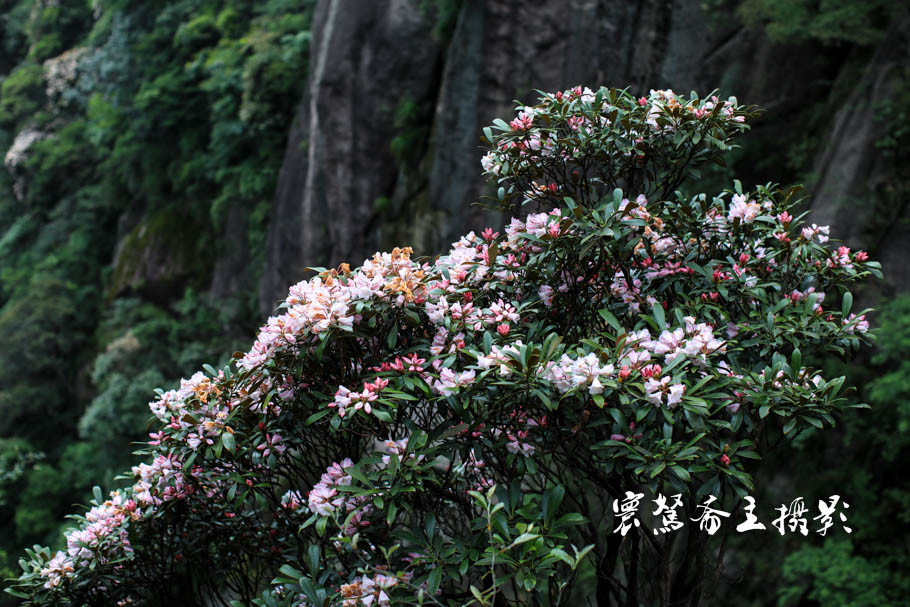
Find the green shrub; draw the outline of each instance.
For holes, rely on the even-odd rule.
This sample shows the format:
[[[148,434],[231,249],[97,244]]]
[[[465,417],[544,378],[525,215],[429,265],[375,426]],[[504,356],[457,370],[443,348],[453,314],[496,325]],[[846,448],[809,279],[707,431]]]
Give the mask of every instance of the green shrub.
[[[44,94],[43,69],[41,65],[33,64],[26,64],[19,67],[5,78],[0,86],[0,125],[11,127],[22,124],[42,107],[45,101]]]

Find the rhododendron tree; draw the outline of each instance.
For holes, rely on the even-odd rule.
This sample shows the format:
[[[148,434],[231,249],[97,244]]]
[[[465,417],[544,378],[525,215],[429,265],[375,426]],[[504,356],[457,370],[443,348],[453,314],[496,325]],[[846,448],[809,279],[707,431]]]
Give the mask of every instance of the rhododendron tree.
[[[756,112],[735,101],[655,90],[639,99],[625,91],[576,89],[543,95],[536,106],[518,106],[515,119],[484,129],[483,170],[496,184],[495,204],[519,216],[498,231],[470,232],[436,259],[417,259],[409,247],[377,254],[358,268],[319,269],[312,279],[296,284],[249,350],[221,371],[208,367],[151,402],[156,425],[126,488],[101,495],[67,533],[64,550],[30,550],[14,590],[30,605],[250,605],[291,606],[671,604],[696,601],[715,545],[691,523],[669,534],[645,511],[632,524],[615,505],[631,491],[684,495],[680,519],[693,518],[699,499],[735,504],[753,490],[752,474],[768,444],[791,440],[806,428],[831,426],[849,402],[841,378],[828,378],[804,363],[827,353],[849,356],[866,338],[865,312],[853,313],[851,285],[880,269],[866,254],[830,243],[828,227],[805,223],[796,192],[769,185],[710,194],[691,193],[706,162],[720,163]]]

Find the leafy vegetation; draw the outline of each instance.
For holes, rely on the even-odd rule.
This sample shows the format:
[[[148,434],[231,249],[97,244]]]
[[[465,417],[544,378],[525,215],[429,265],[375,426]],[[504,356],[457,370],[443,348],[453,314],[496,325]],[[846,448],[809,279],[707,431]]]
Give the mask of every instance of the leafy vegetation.
[[[104,495],[96,489],[90,510],[66,536],[66,550],[29,549],[14,591],[27,605],[188,604],[313,606],[317,605],[566,606],[596,600],[598,606],[697,602],[711,568],[702,557],[718,527],[672,528],[625,510],[625,502],[664,493],[730,507],[753,491],[754,462],[776,444],[794,442],[807,429],[823,429],[855,405],[843,396],[844,380],[802,363],[831,353],[847,358],[865,342],[867,311],[854,311],[851,290],[859,280],[882,275],[867,253],[829,245],[828,229],[795,217],[795,190],[764,186],[745,192],[740,185],[716,195],[680,191],[700,175],[699,166],[720,160],[757,113],[731,99],[684,97],[660,89],[638,99],[625,90],[576,88],[551,94],[484,129],[484,173],[498,185],[499,208],[513,210],[530,203],[550,210],[514,219],[500,232],[469,233],[431,263],[413,260],[410,247],[377,254],[354,271],[347,263],[292,286],[279,314],[264,324],[254,345],[220,370],[207,366],[149,405],[157,420],[144,462],[131,468],[131,485]],[[638,579],[653,567],[665,567],[667,576]]]
[[[305,80],[312,2],[201,0],[90,3],[83,0],[23,0],[2,2],[4,73],[0,87],[0,148],[10,149],[0,181],[0,434],[4,438],[0,458],[15,463],[0,481],[0,542],[10,560],[23,546],[55,536],[70,503],[85,500],[92,483],[116,484],[112,476],[129,462],[130,442],[142,439],[148,415],[146,404],[154,388],[171,384],[217,352],[230,353],[237,339],[254,331],[256,281],[261,272],[268,211],[290,123]],[[230,256],[242,273],[220,289],[218,301],[207,295],[216,258]],[[221,238],[231,216],[232,244],[228,247]]]
[[[865,45],[881,40],[889,18],[900,10],[898,4],[887,0],[744,0],[738,9],[747,25],[763,25],[771,39],[783,42],[817,39],[827,43],[851,43]]]
[[[852,496],[851,508],[855,531],[847,541],[827,541],[823,547],[805,546],[786,557],[783,570],[784,578],[790,585],[782,587],[781,602],[786,605],[796,604],[796,598],[806,596],[823,604],[859,605],[900,604],[910,592],[910,555],[903,540],[910,531],[907,507],[910,502],[910,481],[904,472],[910,456],[910,296],[905,295],[883,305],[877,337],[878,351],[868,365],[845,368],[862,387],[860,396],[876,411],[877,420],[863,415],[850,415],[845,420],[842,445],[813,436],[800,450],[807,470],[825,470],[825,454],[836,448],[842,461],[850,464],[812,478],[807,474],[799,482],[810,491],[817,491],[821,486],[842,487],[844,494]]]
[[[0,578],[11,575],[23,547],[42,542],[59,548],[63,517],[75,502],[87,502],[92,484],[119,487],[115,474],[129,465],[130,442],[147,440],[148,402],[154,387],[171,386],[207,361],[224,364],[230,352],[247,343],[259,320],[253,295],[261,269],[271,198],[293,113],[306,77],[313,0],[152,0],[148,2],[68,0],[0,0],[0,148],[6,155],[6,170],[0,169],[0,548]],[[838,433],[821,434],[806,428],[791,449],[768,453],[768,467],[813,471],[791,478],[779,475],[761,504],[785,498],[789,486],[817,496],[836,487],[853,498],[854,535],[827,543],[732,546],[728,553],[743,573],[738,581],[773,603],[769,587],[778,587],[780,604],[899,604],[910,590],[910,566],[900,539],[906,536],[910,488],[898,480],[910,455],[907,443],[907,298],[897,298],[882,307],[879,354],[865,365],[847,367],[824,360],[811,361],[861,387],[852,400],[869,402],[884,418],[847,413]],[[837,82],[805,83],[814,104],[795,108],[786,147],[775,134],[754,137],[707,178],[726,184],[744,167],[775,168],[785,183],[812,180],[813,163],[826,139],[835,107],[862,74],[870,54],[902,11],[900,2],[872,1],[704,0],[716,20],[735,11],[746,25],[785,45],[813,44],[844,59]],[[908,171],[910,71],[897,65],[893,85],[872,109],[882,128],[878,144],[890,175],[868,198],[876,203],[873,240],[884,240],[906,215],[910,178]],[[406,98],[387,110],[396,131],[389,148],[404,171],[422,154],[433,110]],[[420,11],[435,11],[434,34],[444,41],[456,25],[460,0],[420,0]],[[212,284],[219,259],[235,270],[230,281]],[[378,212],[408,214],[383,196],[375,201]],[[595,571],[582,565],[578,577],[594,584]]]

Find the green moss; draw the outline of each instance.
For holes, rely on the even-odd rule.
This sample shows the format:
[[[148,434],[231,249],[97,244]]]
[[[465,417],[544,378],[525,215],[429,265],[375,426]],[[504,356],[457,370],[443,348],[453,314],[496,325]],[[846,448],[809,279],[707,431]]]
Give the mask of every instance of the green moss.
[[[432,13],[435,18],[432,34],[435,39],[443,42],[449,39],[454,30],[459,12],[462,6],[463,0],[422,0],[420,4],[420,10],[425,13]]]
[[[875,607],[891,603],[883,589],[888,585],[888,574],[879,567],[861,556],[855,555],[850,541],[842,539],[828,539],[822,547],[805,546],[786,558],[783,564],[783,578],[789,585],[784,586],[780,594],[778,606],[805,605],[806,598],[826,607]]]
[[[23,122],[43,105],[45,98],[42,66],[37,64],[26,64],[19,67],[3,80],[0,86],[0,124],[8,126],[17,126]]]
[[[39,62],[59,54],[71,46],[90,29],[92,22],[92,12],[91,3],[84,0],[58,0],[54,3],[44,2],[36,4],[26,25],[26,30],[31,46],[28,57]]]
[[[24,59],[28,51],[28,40],[25,30],[25,26],[30,16],[34,0],[13,1],[2,4],[4,13],[1,22],[3,28],[0,32],[0,73],[7,73],[17,64]]]
[[[93,172],[93,149],[85,138],[86,124],[83,120],[76,120],[65,125],[59,132],[48,138],[37,142],[31,147],[26,165],[29,176],[28,185],[28,203],[34,207],[50,208],[71,192],[73,182],[81,184],[89,181]]]
[[[218,15],[216,19],[216,26],[223,36],[231,38],[235,38],[241,36],[248,24],[247,19],[233,7],[225,7]]]
[[[428,131],[425,108],[421,107],[414,99],[405,95],[399,102],[393,113],[393,124],[396,134],[390,143],[390,150],[396,163],[400,167],[413,165],[418,162],[428,135]]]
[[[313,0],[269,0],[260,4],[230,0],[169,0],[165,2],[105,1],[94,18],[90,0],[55,0],[52,12],[33,0],[0,0],[5,21],[0,20],[0,75],[0,113],[0,146],[7,147],[24,125],[47,126],[48,138],[32,146],[25,165],[26,203],[8,197],[13,176],[0,170],[0,433],[23,437],[48,452],[47,464],[27,494],[28,470],[0,514],[0,542],[15,557],[22,553],[14,538],[44,541],[34,535],[55,527],[70,504],[85,500],[85,478],[112,480],[106,471],[128,465],[130,432],[144,428],[151,385],[169,387],[220,352],[226,355],[246,344],[258,325],[255,283],[262,271],[271,203],[290,125],[305,81]],[[231,209],[241,209],[247,225],[234,236],[249,239],[249,261],[232,286],[241,294],[211,303],[207,293],[217,255],[236,253],[223,234]],[[46,104],[42,60],[77,46],[88,49],[80,64],[79,87],[65,107]],[[135,335],[141,348],[127,352],[117,347],[124,335]],[[118,225],[131,226],[117,249]],[[62,484],[57,491],[47,485],[55,474]]]
[[[744,0],[739,9],[740,16],[747,25],[754,28],[763,27],[770,39],[777,42],[795,42],[813,39],[828,43],[849,43],[868,46],[881,40],[889,20],[896,12],[900,3],[895,3],[888,0],[844,0],[819,2],[815,0]]]
[[[117,262],[113,269],[109,294],[114,295],[130,291],[139,291],[154,299],[166,298],[180,285],[203,283],[210,271],[213,261],[211,253],[204,244],[210,236],[205,230],[201,230],[180,211],[177,206],[172,205],[141,221],[123,240]]]
[[[391,199],[387,196],[380,196],[374,200],[373,206],[374,210],[377,214],[384,215],[388,214],[390,210],[391,206]]]
[[[174,37],[174,45],[190,51],[195,51],[199,49],[215,43],[220,36],[219,28],[213,15],[205,13],[195,17],[188,22],[180,26]]]
[[[74,423],[79,411],[72,403],[75,378],[78,371],[79,350],[86,345],[89,320],[96,312],[76,285],[58,280],[51,276],[40,274],[34,276],[18,295],[0,309],[0,351],[3,355],[0,371],[0,435],[23,437],[38,447],[49,450],[58,446],[60,429]]]

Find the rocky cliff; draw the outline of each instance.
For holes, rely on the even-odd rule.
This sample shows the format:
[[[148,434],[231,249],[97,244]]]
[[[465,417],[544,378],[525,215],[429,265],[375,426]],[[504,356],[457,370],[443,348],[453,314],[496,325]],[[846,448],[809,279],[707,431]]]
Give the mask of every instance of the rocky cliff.
[[[301,278],[305,266],[358,262],[378,249],[411,243],[420,254],[434,254],[461,231],[500,221],[471,203],[480,200],[489,187],[480,179],[480,130],[494,118],[508,116],[516,99],[534,101],[534,89],[554,90],[579,84],[703,91],[714,89],[768,109],[747,138],[734,172],[750,183],[794,181],[813,176],[781,162],[795,147],[814,160],[813,205],[823,221],[852,223],[849,242],[855,246],[880,245],[879,255],[896,265],[902,251],[891,236],[885,243],[842,215],[844,197],[862,199],[877,195],[865,180],[871,171],[881,176],[894,169],[876,146],[881,129],[869,107],[900,75],[895,63],[907,57],[905,27],[896,21],[878,47],[824,46],[812,39],[797,43],[774,42],[759,28],[746,29],[733,8],[676,0],[647,0],[635,4],[603,0],[497,1],[466,0],[454,4],[416,0],[382,0],[359,4],[356,11],[341,0],[320,0],[315,17],[310,76],[289,141],[275,200],[267,248],[267,273],[261,288],[261,308],[268,311],[290,283]],[[806,124],[822,108],[831,108],[830,136],[805,137],[806,131],[827,129]],[[896,287],[910,284],[910,274],[894,269]],[[858,63],[866,66],[862,78],[848,82]]]

